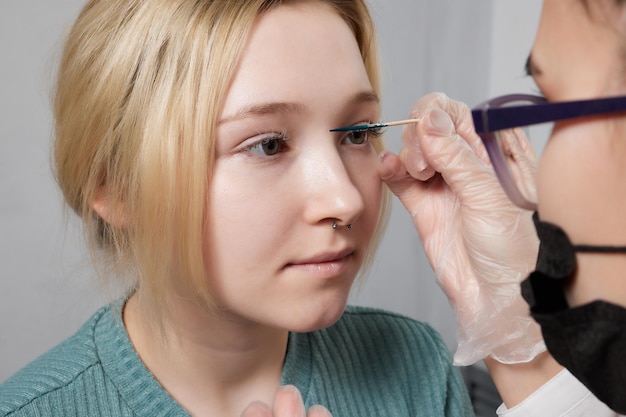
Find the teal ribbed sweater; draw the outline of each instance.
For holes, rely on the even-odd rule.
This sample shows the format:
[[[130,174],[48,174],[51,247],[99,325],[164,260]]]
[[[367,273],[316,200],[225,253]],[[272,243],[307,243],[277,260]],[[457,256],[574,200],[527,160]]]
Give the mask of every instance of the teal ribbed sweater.
[[[447,349],[435,331],[427,325],[396,314],[362,307],[348,307],[340,320],[329,328],[309,333],[290,335],[282,382],[299,387],[307,406],[320,403],[330,409],[334,417],[413,416],[473,416],[470,401],[459,373],[452,365]],[[71,416],[110,417],[127,416],[163,417],[188,416],[184,409],[168,395],[145,367],[136,353],[123,326],[119,305],[102,308],[73,336],[20,371],[0,386],[0,416]]]

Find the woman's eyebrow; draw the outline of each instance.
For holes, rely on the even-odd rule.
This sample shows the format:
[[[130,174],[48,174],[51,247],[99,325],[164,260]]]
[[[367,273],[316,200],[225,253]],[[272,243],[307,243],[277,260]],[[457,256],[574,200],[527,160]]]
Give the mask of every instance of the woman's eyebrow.
[[[348,101],[348,105],[351,105],[370,102],[377,103],[381,102],[378,96],[372,89],[367,91],[363,91],[356,94]]]
[[[302,113],[306,110],[306,106],[302,103],[290,102],[268,102],[266,103],[257,103],[245,106],[232,115],[224,117],[218,121],[218,125],[222,125],[234,121],[243,119],[252,116],[261,116],[274,114],[297,113]],[[371,90],[367,90],[356,93],[346,101],[346,107],[366,103],[379,103],[380,100],[377,94]]]
[[[260,116],[279,113],[300,113],[304,112],[305,108],[304,104],[289,102],[270,102],[266,103],[259,103],[246,106],[238,110],[235,114],[226,117],[219,120],[218,125],[220,125],[245,118],[251,116]]]

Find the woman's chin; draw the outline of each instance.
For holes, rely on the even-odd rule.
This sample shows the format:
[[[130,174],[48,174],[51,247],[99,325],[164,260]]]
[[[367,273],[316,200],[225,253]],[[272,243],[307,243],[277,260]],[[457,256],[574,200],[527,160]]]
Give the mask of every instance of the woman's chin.
[[[322,329],[332,326],[339,320],[345,310],[345,303],[340,306],[334,306],[323,310],[313,311],[300,317],[289,329],[293,332],[304,333]]]

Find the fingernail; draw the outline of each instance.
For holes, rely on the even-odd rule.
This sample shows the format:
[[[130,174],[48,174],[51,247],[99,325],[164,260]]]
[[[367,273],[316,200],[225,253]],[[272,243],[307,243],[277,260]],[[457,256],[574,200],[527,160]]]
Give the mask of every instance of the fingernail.
[[[441,134],[448,135],[455,133],[455,128],[453,123],[451,119],[447,113],[439,109],[435,109],[430,112],[429,117],[429,126]]]
[[[299,390],[296,386],[292,385],[285,385],[279,388],[281,389],[281,390],[295,396],[296,398],[301,399],[301,394]]]
[[[311,408],[310,406],[309,413],[306,415],[310,414],[316,416],[321,416],[332,417],[332,415],[328,409],[323,406],[319,405],[313,405]]]
[[[382,163],[382,159],[381,163],[378,169],[378,173],[381,180],[385,181],[393,177],[393,172],[392,170],[388,168],[386,164]]]

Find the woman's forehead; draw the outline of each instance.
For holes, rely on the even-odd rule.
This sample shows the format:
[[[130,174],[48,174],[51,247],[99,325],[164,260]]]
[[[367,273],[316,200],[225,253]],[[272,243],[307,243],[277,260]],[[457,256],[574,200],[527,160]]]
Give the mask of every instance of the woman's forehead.
[[[342,100],[372,88],[361,55],[356,39],[348,26],[332,7],[318,2],[298,2],[277,7],[259,16],[253,28],[227,96],[222,119],[253,103],[274,102],[300,103],[305,106],[312,105],[324,100],[330,106],[334,100]]]

